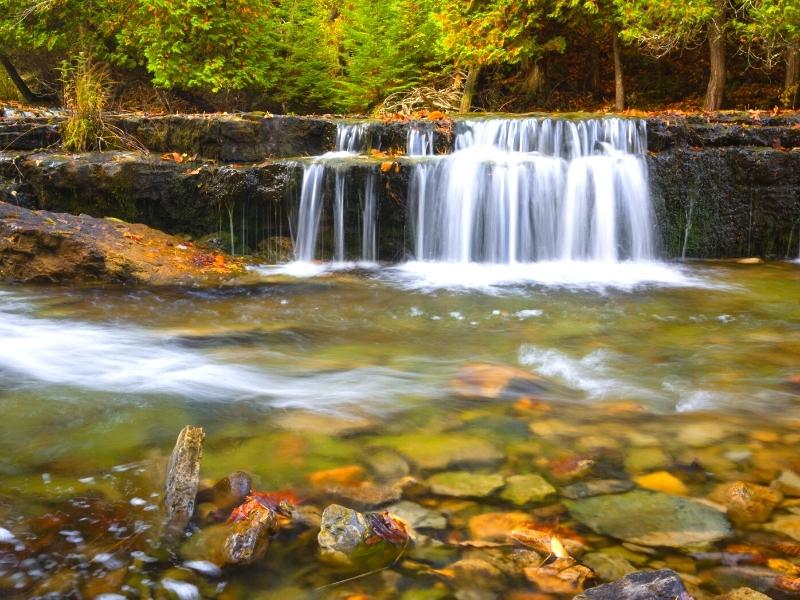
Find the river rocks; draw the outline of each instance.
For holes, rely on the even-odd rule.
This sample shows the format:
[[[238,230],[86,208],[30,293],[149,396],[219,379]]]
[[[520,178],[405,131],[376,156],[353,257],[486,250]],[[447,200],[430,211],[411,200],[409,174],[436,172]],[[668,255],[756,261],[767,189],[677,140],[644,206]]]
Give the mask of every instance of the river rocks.
[[[165,524],[165,534],[171,537],[180,534],[189,523],[193,514],[199,482],[200,464],[203,454],[203,445],[205,434],[202,428],[187,426],[180,432],[168,464],[164,498]]]
[[[442,434],[434,436],[420,436],[415,434],[382,438],[380,444],[394,449],[422,470],[437,470],[466,465],[490,465],[502,459],[503,455],[493,444],[479,437],[461,434]]]
[[[682,481],[667,471],[660,471],[638,476],[633,479],[640,487],[655,491],[678,495],[688,495],[688,489]]]
[[[523,525],[510,532],[509,537],[518,542],[526,547],[546,556],[555,555],[562,553],[562,549],[571,557],[580,557],[585,551],[585,546],[581,541],[567,537],[562,534],[555,535],[553,532],[537,530],[530,526]]]
[[[632,490],[635,486],[633,482],[628,480],[591,480],[575,483],[561,488],[560,493],[566,498],[575,500],[594,496],[620,493]]]
[[[243,518],[234,522],[224,542],[224,550],[225,562],[231,564],[250,564],[260,559],[266,554],[269,544],[270,536],[278,531],[277,516],[274,511],[257,503],[253,503],[246,512]]]
[[[715,600],[771,600],[769,596],[749,588],[738,588],[727,593],[717,597]]]
[[[800,497],[800,475],[793,471],[788,469],[781,471],[780,476],[773,482],[772,486],[787,496]]]
[[[526,526],[532,522],[532,518],[530,514],[519,512],[491,512],[477,515],[470,518],[468,523],[468,527],[471,539],[476,540],[501,541],[505,542],[513,530]]]
[[[485,363],[478,363],[463,367],[459,372],[453,382],[453,387],[458,394],[464,397],[471,398],[476,397],[490,399],[537,396],[545,391],[545,387],[540,379],[530,372],[510,366]]]
[[[556,493],[556,489],[548,482],[544,478],[537,474],[529,474],[525,475],[515,475],[507,478],[505,486],[501,493],[501,497],[519,506],[540,502],[546,499]]]
[[[636,490],[627,493],[595,497],[574,501],[566,501],[567,506],[575,519],[599,533],[646,546],[663,546],[680,548],[704,545],[728,537],[732,531],[729,523],[723,514],[699,502],[661,493]]]
[[[434,529],[438,530],[443,529],[447,526],[447,519],[443,514],[410,501],[402,501],[389,506],[386,510],[391,514],[396,516],[415,530],[422,529]]]
[[[524,571],[525,577],[528,581],[536,586],[541,593],[552,594],[575,594],[583,590],[586,580],[592,576],[592,571],[583,565],[569,564],[575,561],[569,561],[564,565],[559,564],[559,560],[552,563],[544,565],[526,567]]]
[[[427,480],[427,484],[433,493],[440,495],[460,497],[487,497],[504,485],[502,476],[495,474],[484,474],[461,471],[449,471],[435,474]]]
[[[198,503],[205,502],[211,502],[219,511],[228,511],[241,504],[250,493],[252,485],[252,480],[249,474],[242,471],[237,471],[220,480],[211,488],[198,493],[197,499]]]
[[[323,512],[320,530],[317,538],[320,549],[320,559],[331,565],[350,568],[355,567],[369,569],[385,566],[398,557],[409,542],[408,534],[404,531],[395,540],[383,532],[380,524],[385,522],[387,514],[368,513],[364,514],[336,504],[328,506]]]
[[[113,220],[29,210],[0,202],[0,279],[8,281],[34,282],[105,282],[160,284],[173,284],[200,282],[238,273],[242,267],[220,255],[212,255],[201,251],[183,240],[146,227]]]
[[[764,524],[764,529],[785,535],[797,541],[800,541],[800,515],[786,515],[777,517],[771,522],[765,525]]]
[[[621,556],[599,552],[593,552],[585,555],[581,558],[581,562],[591,568],[597,577],[604,581],[615,581],[622,578],[631,573],[636,572],[636,568],[627,560]]]
[[[574,598],[574,600],[692,600],[679,576],[673,570],[665,569],[656,571],[644,571],[633,573],[616,582],[602,585],[592,588]]]
[[[763,522],[768,520],[774,509],[783,499],[783,495],[774,489],[746,482],[739,481],[719,485],[711,492],[710,499],[727,507],[727,515],[734,523],[741,524],[752,522]]]

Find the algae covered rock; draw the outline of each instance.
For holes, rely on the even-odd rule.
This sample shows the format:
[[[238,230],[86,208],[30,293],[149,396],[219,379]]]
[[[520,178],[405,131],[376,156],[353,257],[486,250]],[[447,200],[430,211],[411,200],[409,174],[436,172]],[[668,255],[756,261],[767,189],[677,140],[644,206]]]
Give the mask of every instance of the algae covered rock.
[[[602,535],[606,535],[644,546],[662,546],[679,548],[701,546],[725,538],[732,533],[731,525],[722,513],[702,503],[687,499],[658,492],[636,490],[627,493],[593,497],[574,501],[566,501],[566,505],[575,519]]]
[[[556,490],[551,484],[538,474],[528,474],[524,475],[515,475],[507,478],[505,487],[500,496],[518,506],[522,506],[526,504],[540,502],[555,494]]]
[[[502,487],[504,482],[503,477],[497,474],[483,474],[464,471],[450,471],[436,474],[429,478],[427,482],[432,492],[439,495],[462,497],[486,497]]]

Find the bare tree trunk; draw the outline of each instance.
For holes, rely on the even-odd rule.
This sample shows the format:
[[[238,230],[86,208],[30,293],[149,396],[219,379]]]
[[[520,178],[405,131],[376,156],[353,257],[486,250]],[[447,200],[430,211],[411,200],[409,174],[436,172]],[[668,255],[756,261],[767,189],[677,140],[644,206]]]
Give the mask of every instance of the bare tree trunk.
[[[613,30],[613,41],[612,45],[614,65],[615,95],[615,110],[620,112],[625,110],[624,81],[623,78],[623,68],[619,38],[616,29]]]
[[[786,68],[784,90],[782,99],[785,106],[789,108],[795,108],[798,97],[798,89],[800,86],[800,43],[796,42],[790,45],[786,51]]]
[[[19,74],[9,57],[0,51],[0,62],[11,80],[14,84],[25,102],[30,105],[45,103],[53,98],[37,94],[33,92]]]
[[[467,113],[471,111],[474,96],[476,92],[481,68],[480,66],[471,66],[468,72],[465,84],[464,92],[462,96],[460,108],[460,113]]]
[[[718,110],[722,107],[725,89],[726,69],[726,48],[725,39],[726,31],[725,0],[717,0],[717,11],[710,24],[708,33],[710,57],[710,76],[705,99],[704,109],[708,111]]]

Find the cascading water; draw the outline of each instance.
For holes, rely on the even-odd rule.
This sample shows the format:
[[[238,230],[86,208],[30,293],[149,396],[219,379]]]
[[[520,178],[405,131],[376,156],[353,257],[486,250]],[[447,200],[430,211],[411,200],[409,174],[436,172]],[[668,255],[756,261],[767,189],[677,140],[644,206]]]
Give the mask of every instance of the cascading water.
[[[295,257],[297,261],[308,262],[316,259],[321,222],[326,201],[325,191],[329,176],[334,176],[333,221],[333,260],[342,263],[346,258],[346,233],[345,220],[347,193],[346,164],[342,164],[342,159],[355,156],[366,151],[369,141],[369,125],[365,123],[342,123],[337,126],[336,150],[316,158],[304,166],[296,233],[294,241]],[[366,188],[363,192],[364,204],[362,212],[362,261],[376,261],[376,214],[377,206],[375,177],[370,173]]]
[[[614,262],[626,259],[637,261],[653,259],[652,220],[644,156],[647,134],[643,121],[612,118],[575,121],[530,118],[526,119],[495,119],[462,121],[456,124],[455,153],[422,161],[414,167],[409,190],[410,217],[414,228],[414,250],[417,261],[478,262],[507,264],[546,261],[593,261]]]

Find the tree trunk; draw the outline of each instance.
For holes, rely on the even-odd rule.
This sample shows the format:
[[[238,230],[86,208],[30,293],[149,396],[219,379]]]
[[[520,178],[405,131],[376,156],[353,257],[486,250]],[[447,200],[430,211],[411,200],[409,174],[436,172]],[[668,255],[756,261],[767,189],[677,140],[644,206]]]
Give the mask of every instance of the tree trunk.
[[[726,48],[725,39],[726,31],[725,0],[717,0],[717,11],[710,24],[708,33],[710,57],[710,76],[705,99],[704,109],[708,111],[720,110],[724,97],[726,73]]]
[[[481,66],[471,66],[466,79],[465,86],[461,101],[460,110],[461,113],[467,113],[471,111],[473,99],[477,89]]]
[[[615,97],[615,110],[620,112],[625,110],[624,83],[623,76],[623,68],[620,44],[618,34],[615,28],[613,31],[613,41],[612,45],[614,65]]]
[[[786,49],[786,68],[784,90],[782,99],[784,104],[787,108],[795,108],[798,97],[798,87],[800,87],[800,43],[794,42]]]
[[[594,99],[599,99],[601,96],[601,91],[602,85],[601,81],[600,60],[600,51],[598,43],[596,39],[592,38],[590,41],[589,54],[589,72],[588,89],[591,93]]]
[[[32,91],[27,85],[18,72],[8,56],[0,51],[0,62],[10,78],[20,93],[25,103],[33,105],[44,103],[53,99],[50,97],[37,94]]]
[[[527,65],[527,71],[523,83],[523,88],[530,97],[538,97],[544,88],[545,84],[545,75],[541,60],[530,61],[526,61]]]

